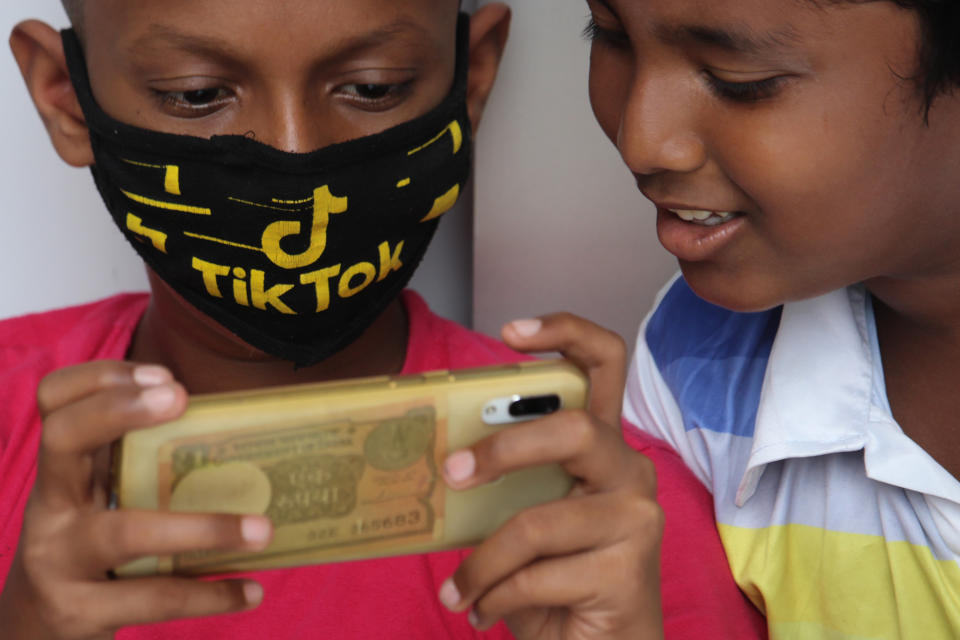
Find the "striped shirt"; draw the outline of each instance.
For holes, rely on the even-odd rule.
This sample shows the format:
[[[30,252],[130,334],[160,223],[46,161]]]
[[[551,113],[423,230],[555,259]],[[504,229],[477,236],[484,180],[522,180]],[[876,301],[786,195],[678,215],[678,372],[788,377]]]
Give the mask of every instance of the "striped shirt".
[[[860,285],[762,313],[735,313],[698,299],[681,277],[662,290],[656,306],[641,328],[626,390],[625,420],[669,443],[713,494],[719,531],[737,584],[767,616],[771,637],[798,639],[868,638],[933,640],[960,637],[960,483],[899,428],[886,401],[870,297]]]

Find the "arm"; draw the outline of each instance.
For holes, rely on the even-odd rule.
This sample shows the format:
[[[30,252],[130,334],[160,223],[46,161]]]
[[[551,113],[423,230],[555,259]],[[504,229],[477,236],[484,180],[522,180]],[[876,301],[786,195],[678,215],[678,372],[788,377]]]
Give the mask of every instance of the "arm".
[[[661,560],[661,586],[665,636],[668,640],[699,639],[707,636],[721,638],[767,638],[765,619],[741,592],[733,580],[716,528],[711,495],[686,467],[677,454],[665,444],[624,421],[624,438],[629,445],[652,460],[657,470],[657,499],[665,515]]]

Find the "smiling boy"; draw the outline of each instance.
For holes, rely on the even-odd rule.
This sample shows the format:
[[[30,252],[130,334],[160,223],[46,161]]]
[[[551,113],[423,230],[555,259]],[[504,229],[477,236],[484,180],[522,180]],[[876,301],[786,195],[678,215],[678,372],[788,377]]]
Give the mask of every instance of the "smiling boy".
[[[956,638],[960,633],[960,440],[957,436],[960,375],[960,144],[960,5],[954,1],[918,0],[860,2],[776,0],[588,0],[593,14],[591,94],[596,117],[634,175],[640,191],[657,205],[657,232],[663,246],[678,258],[683,275],[665,289],[642,329],[628,384],[625,414],[628,422],[669,442],[714,495],[719,528],[736,580],[768,618],[772,636],[788,638]]]

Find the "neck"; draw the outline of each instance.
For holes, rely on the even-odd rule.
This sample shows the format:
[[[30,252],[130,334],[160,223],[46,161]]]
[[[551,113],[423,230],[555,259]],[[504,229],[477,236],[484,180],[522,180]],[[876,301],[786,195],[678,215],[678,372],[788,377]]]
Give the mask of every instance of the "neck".
[[[960,350],[960,274],[944,275],[915,278],[880,278],[867,282],[868,289],[881,308],[878,318],[878,326],[885,325],[907,330],[903,337],[936,341],[943,346]]]
[[[957,416],[960,412],[960,397],[956,392],[960,384],[960,283],[953,278],[933,279],[910,282],[887,280],[868,283],[868,287],[875,299],[875,312],[887,394],[894,417],[904,432],[956,477],[960,478],[960,441],[957,437]]]
[[[274,358],[251,347],[185,301],[170,289],[155,274],[149,273],[152,292],[151,303],[137,329],[128,354],[129,360],[165,365],[191,394],[232,391],[366,376],[399,373],[405,360],[408,331],[407,315],[401,301],[396,299],[361,337],[339,352],[315,365],[295,370],[292,363]]]

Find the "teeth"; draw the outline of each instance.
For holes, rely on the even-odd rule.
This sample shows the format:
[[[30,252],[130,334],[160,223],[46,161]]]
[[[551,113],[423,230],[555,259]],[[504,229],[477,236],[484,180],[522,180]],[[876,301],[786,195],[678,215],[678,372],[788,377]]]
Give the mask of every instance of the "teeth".
[[[690,222],[694,221],[711,225],[718,224],[727,220],[733,216],[734,212],[716,212],[705,210],[692,210],[668,209],[673,213],[685,221]]]

